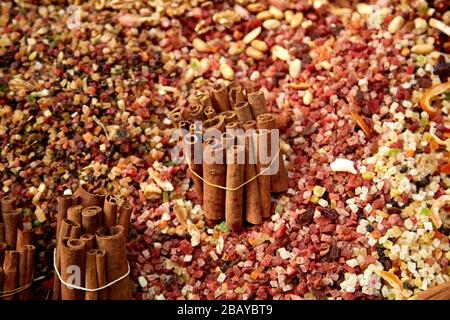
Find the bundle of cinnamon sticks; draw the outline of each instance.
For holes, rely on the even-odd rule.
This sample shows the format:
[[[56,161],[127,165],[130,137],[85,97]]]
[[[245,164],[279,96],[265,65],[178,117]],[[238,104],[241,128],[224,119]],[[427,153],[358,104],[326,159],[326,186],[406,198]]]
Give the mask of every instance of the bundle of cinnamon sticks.
[[[232,82],[228,86],[219,82],[208,92],[198,93],[188,100],[187,106],[175,108],[169,116],[174,125],[185,131],[183,135],[184,151],[190,166],[192,179],[197,196],[203,203],[205,219],[209,225],[225,219],[229,230],[238,231],[243,229],[244,220],[251,224],[261,224],[263,220],[271,215],[271,192],[285,192],[288,188],[288,176],[278,141],[272,146],[277,128],[275,115],[268,112],[264,92],[254,82],[244,86],[237,82]],[[259,150],[264,148],[278,151],[268,153],[269,159],[261,157]],[[226,159],[223,163],[216,159]]]
[[[26,300],[31,298],[29,287],[33,279],[34,265],[35,247],[33,244],[33,229],[24,229],[22,209],[17,208],[13,197],[5,196],[1,200],[0,235],[0,299],[9,300]]]
[[[55,251],[55,265],[59,275],[55,271],[53,295],[53,300],[128,300],[132,299],[127,257],[126,243],[128,236],[129,224],[131,213],[131,205],[126,201],[119,202],[117,198],[102,190],[91,191],[90,185],[84,184],[72,195],[66,195],[58,197],[57,218],[57,243]],[[109,287],[104,286],[113,282]],[[106,287],[100,290],[95,289]],[[65,284],[61,282],[59,276]]]

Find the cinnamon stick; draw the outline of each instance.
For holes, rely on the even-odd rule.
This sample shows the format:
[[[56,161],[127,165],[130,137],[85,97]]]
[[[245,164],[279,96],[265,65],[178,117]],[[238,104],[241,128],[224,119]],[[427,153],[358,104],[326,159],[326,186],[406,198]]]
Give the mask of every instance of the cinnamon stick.
[[[29,278],[32,272],[34,265],[34,252],[35,248],[32,244],[27,244],[22,246],[19,250],[19,260],[18,283],[18,287],[21,288],[29,284],[31,280]],[[25,300],[28,294],[27,291],[29,290],[21,290],[17,295],[17,300]],[[29,250],[33,250],[33,255],[30,254]]]
[[[25,245],[24,248],[26,250],[27,254],[26,284],[30,284],[32,282],[34,273],[34,264],[35,250],[35,246],[33,245]],[[29,300],[31,293],[31,289],[30,287],[25,290],[23,295],[25,300]]]
[[[62,240],[60,254],[61,252],[61,269],[60,273],[63,280],[67,283],[83,287],[85,278],[85,244],[82,240],[76,239],[66,239]],[[84,292],[78,289],[73,289],[63,284],[61,286],[61,296],[62,300],[84,300]]]
[[[67,218],[67,212],[68,208],[72,205],[72,200],[73,200],[72,196],[66,195],[62,195],[64,196],[59,196],[57,199],[57,225],[56,238],[58,239],[59,232],[61,225],[62,221]]]
[[[261,154],[268,154],[264,150],[260,152],[261,148],[267,149],[267,142],[269,134],[269,131],[265,129],[257,129],[254,134],[254,139],[257,164],[256,167],[258,174],[263,172],[268,167],[269,163],[266,163],[265,159],[262,159]],[[262,213],[262,217],[265,218],[269,217],[271,213],[271,194],[270,179],[270,175],[264,174],[265,173],[259,175],[257,179],[260,192],[261,203]]]
[[[20,209],[16,209],[16,210],[4,212],[5,235],[6,241],[10,249],[15,249],[16,244],[17,240],[17,231],[20,226],[21,226],[22,222],[22,216],[21,211]]]
[[[1,264],[0,267],[0,290],[3,290],[3,285],[4,273],[2,267],[3,264]]]
[[[83,208],[83,206],[79,205],[75,205],[77,206],[72,206],[67,209],[67,219],[71,220],[81,225],[82,223],[82,219],[81,215]]]
[[[277,166],[278,170],[271,174],[271,192],[283,192],[287,191],[288,187],[288,177],[287,172],[282,155],[281,150],[279,150],[277,158]],[[260,129],[276,129],[276,118],[271,114],[267,113],[261,115],[257,117],[257,127]],[[281,147],[278,145],[272,147],[277,150]]]
[[[87,251],[86,256],[86,262],[85,283],[85,287],[88,289],[96,289],[98,285],[97,276],[97,269],[96,260],[97,250],[95,249],[91,249]],[[98,296],[96,291],[91,292],[86,290],[85,295],[85,300],[97,300]]]
[[[450,282],[445,282],[447,283],[444,283],[428,289],[424,291],[417,294],[417,300],[446,300],[450,299]]]
[[[249,81],[247,84],[246,89],[247,96],[250,93],[254,93],[260,90],[260,86],[258,85],[254,82],[253,81]]]
[[[99,221],[103,220],[99,217],[102,215],[102,208],[101,208],[97,206],[91,206],[83,209],[81,213],[81,219],[82,229],[84,233],[93,234],[95,234],[96,231],[100,225]],[[106,205],[106,200],[105,202],[105,207]]]
[[[217,115],[217,113],[213,107],[207,107],[205,108],[204,109],[204,114],[208,120],[209,119],[210,119]]]
[[[236,104],[234,110],[238,119],[244,121],[244,122],[249,121],[253,119],[252,112],[250,106],[248,102],[242,102]]]
[[[19,228],[18,231],[17,235],[16,250],[19,251],[23,249],[26,245],[31,245],[33,244],[33,240],[34,232],[32,229],[23,230],[23,228]]]
[[[109,228],[117,224],[117,200],[115,197],[111,195],[107,195],[105,199],[104,208],[103,207],[104,218],[104,222],[105,226],[109,227]]]
[[[190,165],[191,170],[198,175],[190,174],[194,184],[194,188],[197,198],[202,201],[203,199],[203,182],[200,177],[203,177],[203,172],[201,160],[201,147],[198,136],[194,134],[190,133],[184,137],[184,151],[186,155]],[[197,153],[197,157],[195,156]]]
[[[80,205],[84,207],[95,206],[103,207],[106,194],[103,190],[99,190],[95,193],[89,192],[90,185],[86,184],[82,184],[77,190],[74,195],[80,198]]]
[[[95,245],[95,238],[94,234],[82,234],[79,239],[85,243],[85,250],[88,251],[92,249],[94,249]]]
[[[227,153],[226,184],[227,188],[236,188],[244,182],[245,152],[245,148],[241,145],[234,145]],[[240,232],[243,228],[243,207],[244,209],[243,192],[242,188],[237,190],[226,190],[225,211],[225,217],[228,228],[233,231]]]
[[[4,214],[9,211],[13,211],[14,209],[14,198],[10,196],[4,196],[1,200],[1,207],[2,219],[3,223],[5,221]]]
[[[6,250],[5,253],[3,265],[3,270],[4,274],[3,281],[3,292],[11,291],[17,288],[18,280],[18,272],[20,255],[18,251],[12,250]],[[15,295],[3,296],[3,300],[13,300]]]
[[[219,185],[225,187],[226,185],[226,174],[225,153],[225,149],[218,140],[212,139],[205,141],[204,146],[203,170],[204,178],[207,182],[204,182],[203,187],[203,195],[204,215],[207,220],[223,220],[225,217],[224,206],[225,208],[225,190],[216,187],[210,184]]]
[[[244,137],[245,141],[246,155],[246,159],[244,175],[244,181],[250,181],[245,186],[244,192],[245,206],[245,217],[247,222],[257,225],[262,223],[262,211],[261,202],[260,191],[257,178],[253,179],[257,175],[256,162],[256,157],[254,149],[254,133],[255,132],[251,131],[246,132]],[[257,124],[254,122],[254,127],[248,127],[248,130],[255,129]],[[251,181],[249,180],[254,179]]]
[[[6,241],[5,236],[5,226],[3,222],[0,222],[0,243],[3,242],[5,242]]]
[[[235,112],[233,111],[224,111],[226,112],[222,112],[220,115],[224,117],[224,119],[225,125],[231,122],[234,122],[238,120],[238,119]]]
[[[195,104],[191,104],[187,107],[186,111],[186,115],[185,118],[187,119],[191,119],[195,121],[200,121],[205,120],[204,109],[204,107],[199,103]]]
[[[225,129],[225,120],[223,116],[219,115],[216,116],[203,122],[203,132],[206,134],[208,131],[213,129],[218,130],[222,133]]]
[[[97,247],[101,250],[105,251],[107,259],[106,260],[106,268],[107,282],[109,283],[116,280],[128,272],[128,268],[126,244],[124,233],[124,229],[121,225],[117,225],[110,228],[104,227],[101,228],[97,231],[96,236]],[[108,287],[108,298],[111,300],[131,300],[131,284],[129,276],[128,276],[123,279]]]
[[[262,114],[267,113],[267,110],[265,98],[263,91],[259,90],[260,91],[249,93],[247,94],[248,102],[250,105],[252,113],[253,119],[257,119],[258,116]]]
[[[99,250],[97,248],[96,257],[96,271],[97,276],[98,288],[105,286],[107,284],[106,273],[106,255],[105,251]],[[98,291],[97,292],[98,300],[107,300],[108,298],[108,293],[107,289],[103,289]]]
[[[175,127],[178,127],[179,124],[183,119],[182,113],[183,109],[182,107],[177,107],[169,113],[169,119],[171,120]]]
[[[227,87],[222,83],[219,83],[215,84],[212,90],[212,98],[214,107],[217,113],[220,113],[231,109],[230,106],[228,92]]]
[[[5,251],[6,251],[8,246],[7,243],[3,242],[0,242],[0,266],[2,266],[4,261],[4,257]]]
[[[123,226],[124,227],[124,231],[125,239],[128,239],[130,221],[132,209],[131,205],[128,201],[124,201],[121,205],[119,211],[119,224]]]
[[[204,108],[204,109],[209,108],[213,108],[213,104],[209,93],[205,92],[203,92],[199,94],[199,101]]]

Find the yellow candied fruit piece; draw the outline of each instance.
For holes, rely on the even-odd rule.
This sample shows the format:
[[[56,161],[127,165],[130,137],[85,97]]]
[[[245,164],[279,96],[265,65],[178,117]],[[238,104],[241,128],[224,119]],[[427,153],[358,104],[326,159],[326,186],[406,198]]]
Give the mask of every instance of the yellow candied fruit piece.
[[[402,195],[402,192],[399,191],[395,189],[392,189],[390,192],[391,197],[399,196]]]
[[[386,249],[391,249],[391,248],[393,245],[393,243],[389,240],[388,240],[384,242],[383,245]]]
[[[450,260],[450,251],[446,252],[445,256],[447,260]]]
[[[389,216],[389,215],[381,210],[376,210],[376,215],[382,216],[384,218],[388,218]]]
[[[310,197],[309,201],[316,204],[319,200],[319,199],[320,198],[315,195],[314,195]]]
[[[368,180],[372,180],[374,177],[374,173],[370,172],[366,172],[362,173],[362,175],[363,179]]]
[[[326,190],[324,187],[319,186],[315,185],[317,186],[314,186],[313,190],[313,194],[318,197],[322,197]]]
[[[337,204],[336,200],[332,199],[330,202],[330,206],[333,208],[336,208]]]
[[[402,234],[402,233],[401,229],[397,226],[396,226],[391,229],[390,233],[392,237],[396,237],[396,238],[401,236]]]

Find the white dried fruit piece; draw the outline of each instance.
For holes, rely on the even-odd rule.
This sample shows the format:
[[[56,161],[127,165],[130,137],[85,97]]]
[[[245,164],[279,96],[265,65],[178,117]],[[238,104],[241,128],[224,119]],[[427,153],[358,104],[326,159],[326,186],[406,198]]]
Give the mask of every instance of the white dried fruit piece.
[[[284,61],[288,61],[290,58],[289,52],[284,48],[278,45],[276,45],[272,48],[272,52],[273,56],[279,59]]]
[[[162,190],[154,183],[151,183],[146,186],[144,190],[144,197],[147,199],[152,200],[156,200],[160,199],[162,194]]]
[[[280,20],[284,18],[284,13],[278,8],[274,6],[270,6],[269,8],[269,12],[272,14],[275,19]]]
[[[245,52],[248,56],[256,60],[263,60],[264,58],[264,53],[263,53],[252,47],[248,47]]]
[[[193,224],[192,223],[188,223],[187,230],[191,237],[191,245],[194,247],[199,245],[200,243],[201,236],[200,232],[197,227]]]
[[[251,31],[243,38],[243,42],[246,44],[248,44],[250,43],[259,36],[262,30],[262,28],[261,27],[257,27]]]
[[[359,14],[364,15],[370,15],[374,12],[374,8],[373,6],[366,3],[358,3],[356,6],[356,8]]]
[[[286,12],[285,10],[284,16],[285,14],[285,19],[287,23],[291,23],[290,22],[292,19],[294,15],[294,12],[291,10],[287,10]]]
[[[296,13],[291,19],[290,22],[290,26],[295,29],[299,27],[300,27],[301,24],[303,20],[303,13],[299,12],[300,13]]]
[[[338,158],[330,164],[332,171],[337,172],[346,172],[354,174],[358,173],[354,167],[354,162],[350,160],[341,158]]]
[[[213,14],[213,20],[214,22],[229,28],[233,26],[233,25],[241,20],[240,16],[234,11],[232,10],[227,10]]]
[[[264,41],[258,40],[256,39],[251,42],[251,46],[257,50],[261,52],[265,52],[268,51],[268,46]]]
[[[174,190],[174,188],[171,182],[167,180],[164,181],[158,178],[159,177],[154,177],[154,179],[157,184],[162,190],[166,192],[170,192]]]
[[[439,30],[449,36],[450,36],[450,26],[441,21],[434,18],[431,18],[429,21],[430,26]]]
[[[189,68],[186,72],[185,77],[184,75],[184,80],[186,84],[188,84],[192,82],[195,76],[195,71],[191,68]]]
[[[411,48],[411,52],[424,55],[427,54],[431,53],[434,49],[434,46],[431,44],[426,43],[428,44],[420,44],[416,45]]]
[[[5,36],[4,36],[0,38],[0,47],[7,47],[11,45],[12,43],[10,39]]]
[[[209,46],[206,42],[199,38],[195,38],[192,43],[194,48],[198,51],[201,52],[208,52],[210,51],[210,47]]]
[[[299,59],[294,59],[289,65],[289,75],[294,79],[295,79],[299,76],[301,69],[301,60]]]
[[[268,19],[263,22],[263,27],[268,30],[274,30],[280,27],[281,23],[279,20],[273,19]]]
[[[426,20],[422,18],[416,18],[414,21],[414,32],[418,34],[421,34],[427,31],[428,25]]]
[[[306,92],[305,90],[305,93],[303,97],[303,102],[305,105],[309,105],[312,101],[313,96],[312,95],[311,91],[307,90]]]
[[[173,210],[180,224],[187,227],[187,225],[188,213],[186,208],[184,205],[176,204],[175,204],[173,208]]]
[[[388,31],[392,34],[394,34],[404,25],[405,21],[403,17],[401,16],[396,16],[391,22],[388,27]]]
[[[200,62],[200,65],[199,70],[200,74],[202,74],[208,71],[210,67],[210,62],[208,58],[202,58]]]
[[[234,79],[234,72],[232,68],[228,65],[224,63],[220,65],[220,71],[224,79],[229,80],[231,80],[230,81]]]

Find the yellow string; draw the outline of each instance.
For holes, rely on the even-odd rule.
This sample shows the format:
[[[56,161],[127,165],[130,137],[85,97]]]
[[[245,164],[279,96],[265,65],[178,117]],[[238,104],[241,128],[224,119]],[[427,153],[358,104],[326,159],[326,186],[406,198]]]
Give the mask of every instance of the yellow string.
[[[28,284],[21,287],[17,288],[13,290],[9,290],[1,292],[0,293],[0,298],[11,296],[12,296],[18,293],[31,287],[33,280],[33,278],[34,272],[31,278],[32,280]]]
[[[271,167],[275,160],[277,160],[279,156],[281,149],[281,143],[280,145],[277,152],[277,153],[270,163],[269,162],[269,166],[251,178],[240,185],[234,188],[230,188],[215,184],[212,183],[206,180],[201,176],[196,173],[196,172],[192,170],[190,162],[186,157],[186,159],[189,169],[191,172],[193,174],[198,178],[202,180],[202,181],[210,186],[211,186],[225,190],[230,191],[235,191],[241,188],[247,184],[254,180],[261,175],[271,169]]]

